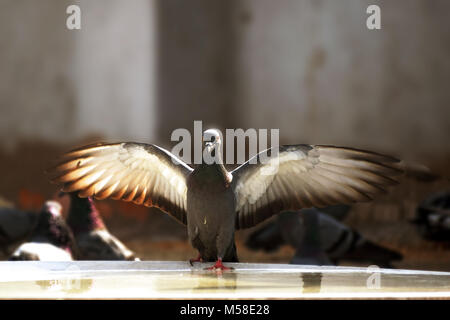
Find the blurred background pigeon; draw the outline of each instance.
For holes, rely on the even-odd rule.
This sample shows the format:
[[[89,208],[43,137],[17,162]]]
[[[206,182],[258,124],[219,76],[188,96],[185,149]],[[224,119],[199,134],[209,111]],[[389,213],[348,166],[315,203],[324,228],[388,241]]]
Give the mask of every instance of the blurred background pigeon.
[[[37,221],[37,213],[30,211],[25,211],[17,209],[5,201],[0,201],[0,249],[5,256],[9,256],[13,250],[13,248],[25,240],[31,233]]]
[[[278,220],[281,228],[284,241],[288,244],[297,249],[290,263],[294,264],[311,265],[334,265],[325,252],[321,237],[319,215],[316,210],[304,209],[300,215],[295,211],[285,212]]]
[[[337,264],[342,260],[375,264],[381,267],[392,267],[391,262],[402,259],[402,255],[394,251],[376,244],[366,239],[357,232],[318,209],[313,208],[297,211],[287,211],[280,213],[275,221],[264,226],[251,234],[246,242],[247,247],[255,250],[262,249],[269,252],[278,249],[282,244],[287,244],[295,248],[296,252],[290,263],[324,265],[333,263]]]
[[[321,212],[326,214],[330,216],[339,221],[343,221],[348,215],[350,211],[351,207],[350,205],[335,205],[331,206],[328,206],[320,209]]]
[[[57,261],[69,261],[73,260],[73,255],[77,255],[77,250],[75,246],[73,235],[61,214],[62,207],[58,202],[52,201],[47,201],[40,212],[38,218],[37,224],[33,230],[29,241],[24,243],[17,248],[10,258],[11,261],[26,260]]]
[[[292,218],[292,214],[297,214],[297,211],[286,211],[277,216],[277,220],[262,227],[253,232],[246,240],[246,246],[254,250],[262,249],[267,252],[272,252],[278,249],[282,245],[286,243],[285,238],[281,229],[281,224],[276,221],[281,221],[282,218],[288,217]],[[347,205],[334,205],[319,209],[321,212],[331,216],[335,219],[340,221],[344,220],[350,210],[351,206]],[[295,230],[299,236],[295,238],[301,239],[303,236],[304,229],[300,230]],[[308,209],[303,209],[302,212],[308,212]],[[294,224],[298,227],[298,223]]]
[[[135,257],[134,252],[130,250],[119,240],[114,235],[110,234],[103,221],[100,214],[91,198],[79,198],[76,193],[69,193],[70,199],[70,206],[67,218],[67,222],[74,234],[77,245],[80,255],[78,260],[140,260]],[[64,197],[64,193],[61,193],[60,197]]]
[[[419,232],[427,239],[437,241],[450,241],[450,192],[440,192],[431,195],[419,204],[416,210],[416,217],[412,222],[417,225]]]

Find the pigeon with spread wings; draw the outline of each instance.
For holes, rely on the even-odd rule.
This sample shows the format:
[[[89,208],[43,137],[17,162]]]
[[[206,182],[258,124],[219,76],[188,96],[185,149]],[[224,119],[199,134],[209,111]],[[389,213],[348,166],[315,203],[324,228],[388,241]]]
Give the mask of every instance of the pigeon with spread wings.
[[[211,128],[203,133],[203,161],[193,169],[168,151],[152,144],[131,143],[101,144],[83,147],[65,154],[61,162],[54,169],[55,174],[53,181],[63,186],[63,192],[77,192],[80,197],[94,197],[98,199],[112,198],[160,208],[187,226],[190,242],[199,252],[199,261],[217,261],[211,269],[227,269],[221,261],[238,261],[234,239],[235,230],[251,227],[284,210],[317,207],[371,200],[375,195],[385,192],[388,187],[397,183],[397,178],[404,171],[396,158],[367,151],[333,146],[309,145],[299,145],[285,146],[260,153],[231,172],[226,170],[222,162],[220,133]]]

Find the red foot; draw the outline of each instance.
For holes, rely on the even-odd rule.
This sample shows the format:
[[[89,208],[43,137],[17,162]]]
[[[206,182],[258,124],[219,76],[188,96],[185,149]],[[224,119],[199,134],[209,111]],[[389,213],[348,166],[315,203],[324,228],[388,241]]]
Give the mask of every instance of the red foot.
[[[205,270],[220,270],[224,271],[228,270],[232,270],[234,268],[224,266],[220,257],[212,267],[205,268]]]
[[[203,262],[203,261],[200,254],[199,254],[197,258],[193,259],[190,259],[189,262],[192,267],[193,265],[193,263],[196,262]]]

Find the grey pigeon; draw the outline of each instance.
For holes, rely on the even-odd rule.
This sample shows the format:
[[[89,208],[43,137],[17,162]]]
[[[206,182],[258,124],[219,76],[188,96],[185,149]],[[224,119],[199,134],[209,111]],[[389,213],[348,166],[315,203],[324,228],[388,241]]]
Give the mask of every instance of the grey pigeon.
[[[30,211],[24,211],[11,207],[0,207],[0,248],[8,257],[11,252],[9,249],[26,240],[30,235],[37,221],[37,213]]]
[[[279,223],[275,220],[265,224],[254,231],[248,236],[245,242],[245,246],[253,250],[263,250],[269,253],[273,252],[279,249],[279,247],[286,243]],[[281,212],[278,216],[283,215]]]
[[[295,210],[307,207],[320,207],[371,200],[375,196],[386,191],[387,187],[397,184],[397,177],[404,173],[400,163],[396,158],[367,151],[341,147],[317,145],[291,145],[263,151],[231,172],[225,169],[222,159],[222,142],[218,130],[210,129],[203,132],[203,161],[193,169],[168,151],[155,145],[129,142],[86,146],[66,153],[53,170],[53,181],[63,186],[65,192],[78,192],[79,197],[110,198],[131,201],[137,204],[159,207],[180,222],[187,225],[188,235],[192,245],[199,251],[199,258],[203,261],[216,261],[212,269],[227,269],[221,261],[237,261],[234,231],[251,227],[284,210]]]
[[[351,206],[347,205],[336,205],[332,206],[328,206],[320,209],[320,211],[326,214],[339,221],[343,221],[348,215],[349,212],[351,208]]]
[[[360,262],[368,262],[383,267],[391,267],[392,261],[402,260],[402,255],[394,250],[380,246],[365,238],[356,231],[352,229],[330,216],[315,208],[296,211],[288,211],[281,213],[276,221],[252,233],[246,241],[246,245],[253,250],[262,249],[268,251],[272,251],[284,244],[288,244],[297,249],[294,257],[291,263],[299,263],[298,257],[306,257],[311,256],[310,251],[317,255],[317,252],[325,253],[327,257],[333,264],[337,264],[341,260]],[[305,247],[317,247],[314,249],[305,249]]]
[[[323,249],[322,239],[320,230],[319,213],[313,209],[304,209],[301,215],[296,212],[286,213],[279,216],[279,221],[281,226],[283,238],[287,243],[292,245],[296,250],[295,254],[291,261],[292,264],[313,265],[333,265],[333,264]]]
[[[74,241],[73,235],[61,214],[61,206],[58,202],[52,201],[46,201],[39,213],[38,220],[29,240],[18,247],[9,259],[10,261],[29,260],[52,261],[69,261],[73,260],[73,254],[76,254],[76,247]]]
[[[251,233],[251,234],[247,239],[245,245],[249,248],[255,250],[262,249],[267,252],[271,252],[277,250],[281,245],[285,243],[285,239],[283,237],[282,231],[280,228],[280,223],[275,221],[268,224],[262,227]],[[321,212],[331,216],[332,217],[337,220],[343,220],[347,215],[351,207],[347,205],[335,205],[319,209]],[[285,213],[281,213],[278,218],[287,214]]]
[[[80,198],[74,193],[70,193],[70,206],[67,218],[67,222],[74,234],[79,254],[78,260],[139,260],[132,251],[125,246],[122,242],[109,232],[104,223],[102,218],[91,197],[85,198]]]
[[[444,241],[446,242],[450,241],[450,192],[439,192],[429,196],[419,204],[416,210],[416,217],[412,222],[416,224],[421,234],[427,239],[437,241]]]

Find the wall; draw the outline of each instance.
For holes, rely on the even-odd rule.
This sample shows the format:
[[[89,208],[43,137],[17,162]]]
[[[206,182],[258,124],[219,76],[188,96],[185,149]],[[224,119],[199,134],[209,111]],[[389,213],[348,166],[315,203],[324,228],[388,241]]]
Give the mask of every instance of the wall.
[[[287,143],[299,142],[349,145],[374,148],[406,155],[421,152],[445,153],[450,151],[450,93],[447,86],[450,82],[450,18],[450,1],[332,1],[298,1],[292,0],[276,1],[265,0],[259,1],[247,0],[238,2],[235,17],[236,33],[238,45],[237,106],[243,115],[242,126],[257,127],[281,128],[281,135]],[[369,31],[366,27],[366,6],[376,3],[381,7],[382,30]]]
[[[155,95],[152,75],[155,67],[154,29],[153,2],[136,0],[129,4],[124,1],[62,1],[48,0],[40,1],[24,0],[18,1],[1,0],[0,8],[0,146],[10,150],[22,140],[41,140],[59,143],[69,143],[92,134],[110,139],[150,139],[154,133],[155,119]],[[82,17],[82,30],[67,30],[66,25],[66,7],[73,3],[81,5]]]
[[[207,1],[203,0],[131,1],[1,0],[0,8],[0,148],[8,148],[23,140],[39,139],[59,143],[70,143],[85,136],[95,134],[111,140],[136,140],[157,142],[169,146],[170,131],[179,127],[192,128],[193,120],[204,120],[205,126],[256,128],[280,128],[282,141],[286,143],[322,143],[366,147],[408,156],[418,152],[444,154],[450,152],[450,89],[450,41],[450,2],[443,0],[364,1],[350,0],[281,0]],[[65,7],[71,3],[79,3],[82,9],[82,31],[70,31],[65,28]],[[382,7],[382,31],[370,31],[365,28],[366,8],[373,2]]]

